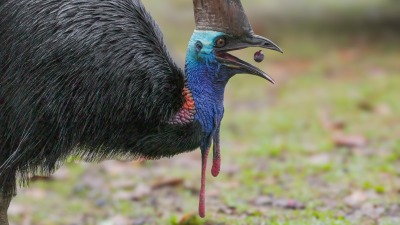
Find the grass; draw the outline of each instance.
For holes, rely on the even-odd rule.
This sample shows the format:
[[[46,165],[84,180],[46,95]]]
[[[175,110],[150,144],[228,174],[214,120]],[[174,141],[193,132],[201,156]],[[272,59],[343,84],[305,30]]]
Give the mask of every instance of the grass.
[[[266,63],[258,64],[278,81],[274,87],[256,77],[241,74],[231,80],[226,90],[225,113],[222,128],[222,172],[218,178],[207,177],[207,216],[204,220],[197,217],[198,194],[200,181],[200,151],[158,161],[141,162],[105,162],[100,164],[68,163],[50,180],[41,180],[33,183],[29,188],[20,190],[10,208],[10,219],[13,224],[39,224],[43,225],[96,224],[104,225],[119,224],[169,224],[173,225],[208,224],[329,225],[368,224],[391,225],[400,224],[400,142],[398,138],[400,134],[400,103],[398,99],[400,83],[399,44],[383,40],[378,42],[358,41],[358,35],[339,38],[326,36],[297,36],[291,32],[279,38],[279,43],[286,51],[284,55],[266,53]],[[345,137],[362,137],[366,143],[354,146],[339,146],[335,137],[338,132]],[[182,60],[185,46],[180,42],[174,42],[173,34],[167,34],[168,40],[174,46],[178,45],[176,59]],[[251,59],[255,49],[236,53],[244,59]],[[161,188],[153,188],[164,182]],[[329,124],[337,126],[333,129]]]
[[[344,71],[332,75],[330,69],[332,62],[342,65],[340,54],[332,50],[319,59],[308,58],[310,64],[302,73],[277,76],[278,84],[272,87],[256,78],[240,75],[232,80],[226,91],[226,112],[222,129],[222,150],[223,164],[222,173],[218,179],[208,178],[207,216],[205,220],[193,219],[196,212],[200,164],[198,152],[165,160],[150,162],[144,164],[113,162],[115,166],[78,164],[69,164],[63,169],[66,177],[55,176],[54,181],[41,181],[33,183],[29,189],[22,190],[13,203],[21,208],[33,224],[75,224],[114,224],[117,215],[128,220],[142,220],[144,224],[283,224],[399,224],[398,194],[400,187],[400,143],[397,138],[400,133],[399,122],[400,105],[397,99],[400,81],[393,58],[398,54],[386,54],[380,49],[369,50],[364,54],[356,55],[355,61],[333,69]],[[356,134],[364,136],[367,140],[367,145],[353,148],[338,147],[332,139],[332,132],[323,125],[320,114],[325,112],[329,114],[331,120],[345,124],[342,132],[349,135]],[[133,193],[138,185],[151,186],[162,178],[177,178],[185,180],[182,185],[167,187],[145,194],[136,201],[120,192]],[[297,58],[289,59],[283,56],[272,59],[268,66],[272,71],[278,71],[287,64],[293,64]],[[293,200],[303,203],[304,209],[288,209],[276,203]],[[18,211],[10,218],[16,224],[21,224],[25,218]],[[131,185],[124,189],[114,184],[122,181],[130,181]],[[373,61],[367,56],[376,57],[381,61],[375,64],[364,63]],[[180,221],[188,213],[190,222]],[[388,64],[384,67],[375,69],[381,62]],[[263,198],[270,198],[267,202],[257,202]],[[114,166],[124,168],[115,170]]]

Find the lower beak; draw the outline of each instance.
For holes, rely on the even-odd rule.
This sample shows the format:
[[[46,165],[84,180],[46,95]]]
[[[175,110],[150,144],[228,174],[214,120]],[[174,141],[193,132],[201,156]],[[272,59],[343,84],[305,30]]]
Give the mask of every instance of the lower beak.
[[[227,41],[227,45],[221,48],[215,49],[215,55],[217,60],[222,64],[229,68],[238,70],[241,72],[250,74],[258,76],[263,78],[274,84],[274,81],[269,75],[258,68],[228,53],[230,51],[242,49],[250,47],[259,47],[276,51],[283,53],[283,51],[274,43],[268,39],[264,37],[252,34],[253,35],[243,37],[239,37],[229,38]]]

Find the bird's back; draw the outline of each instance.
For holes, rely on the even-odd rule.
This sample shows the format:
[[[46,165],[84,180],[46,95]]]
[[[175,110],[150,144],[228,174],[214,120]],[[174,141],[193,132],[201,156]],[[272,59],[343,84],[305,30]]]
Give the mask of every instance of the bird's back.
[[[45,172],[53,170],[59,161],[67,156],[78,145],[89,148],[104,147],[108,152],[89,153],[88,157],[105,157],[110,154],[109,149],[117,150],[136,146],[147,135],[154,136],[181,106],[184,100],[182,96],[185,80],[183,73],[175,64],[170,57],[163,42],[161,32],[151,17],[138,0],[114,0],[110,1],[96,0],[0,0],[0,172],[2,176],[0,182],[10,182],[15,175],[11,171],[19,171],[26,177],[26,172],[39,169]]]
[[[61,101],[78,99],[82,104],[87,103],[84,98],[88,98],[93,108],[102,111],[102,115],[107,117],[114,116],[121,110],[125,112],[127,117],[132,115],[139,120],[153,121],[166,120],[170,117],[171,109],[165,108],[165,103],[175,102],[175,108],[182,100],[176,97],[182,94],[183,84],[183,74],[170,58],[163,42],[160,30],[138,0],[115,0],[111,1],[93,0],[41,0],[37,1],[23,0],[3,0],[0,6],[1,14],[0,20],[1,66],[2,89],[9,89],[8,97],[16,90],[7,84],[19,85],[18,97],[35,102],[40,99],[47,104],[56,104]],[[97,94],[94,96],[81,96],[88,92]],[[40,90],[40,86],[47,88],[51,86],[52,90]],[[119,109],[121,105],[131,106],[126,109]],[[124,104],[114,99],[129,101]],[[67,95],[60,97],[60,90]],[[102,107],[113,109],[103,111]],[[130,95],[134,98],[125,98]]]

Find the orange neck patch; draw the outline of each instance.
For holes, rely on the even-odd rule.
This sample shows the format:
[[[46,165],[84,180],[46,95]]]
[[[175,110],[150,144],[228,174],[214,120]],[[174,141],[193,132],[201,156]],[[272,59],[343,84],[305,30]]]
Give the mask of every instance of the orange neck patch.
[[[189,123],[193,121],[194,120],[194,116],[196,112],[195,105],[195,103],[191,92],[187,86],[185,86],[182,92],[183,98],[184,98],[184,102],[182,106],[174,116],[170,119],[168,123],[174,125],[180,125]]]

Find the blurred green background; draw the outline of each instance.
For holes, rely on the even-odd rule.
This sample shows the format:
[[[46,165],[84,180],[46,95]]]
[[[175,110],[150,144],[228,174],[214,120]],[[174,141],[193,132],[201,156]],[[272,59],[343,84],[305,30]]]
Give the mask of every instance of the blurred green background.
[[[266,61],[257,65],[277,80],[276,86],[255,77],[239,74],[231,80],[226,90],[225,113],[221,131],[222,171],[217,179],[208,174],[206,196],[207,217],[201,221],[197,216],[198,196],[200,184],[200,151],[157,161],[135,162],[108,161],[100,164],[69,162],[50,178],[36,176],[30,187],[21,189],[9,209],[11,224],[36,225],[84,225],[211,224],[260,224],[283,225],[300,224],[331,225],[336,224],[379,225],[400,224],[400,103],[399,99],[400,77],[400,0],[279,0],[241,0],[256,33],[270,38],[284,50],[284,55],[264,50]],[[178,64],[183,66],[186,46],[194,27],[192,0],[142,0],[159,24],[171,53]],[[256,49],[248,49],[233,53],[251,63]]]

